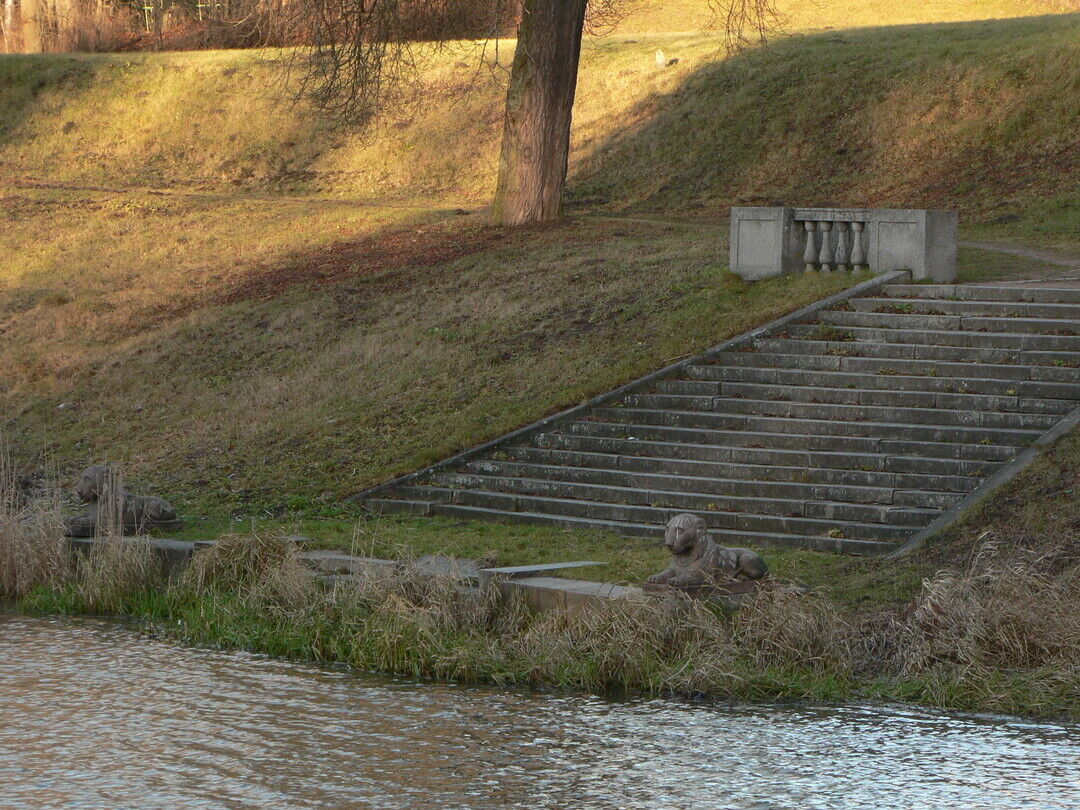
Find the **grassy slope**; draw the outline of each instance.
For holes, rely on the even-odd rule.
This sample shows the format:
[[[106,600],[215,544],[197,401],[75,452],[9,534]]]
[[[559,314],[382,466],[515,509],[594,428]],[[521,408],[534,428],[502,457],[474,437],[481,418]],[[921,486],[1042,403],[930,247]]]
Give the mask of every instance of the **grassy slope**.
[[[893,0],[829,0],[825,2],[807,2],[803,0],[776,0],[773,4],[779,13],[783,31],[799,32],[931,22],[938,23],[1004,18],[1079,10],[1076,0],[921,0],[911,3],[898,3]],[[696,31],[713,26],[714,19],[708,4],[702,0],[667,0],[661,3],[648,0],[630,0],[629,12],[616,29],[618,33],[669,31]]]
[[[967,232],[1075,248],[1077,203],[1062,191],[1076,181],[1077,33],[1076,16],[824,34],[781,42],[767,59],[718,64],[715,36],[619,35],[587,44],[576,116],[572,198],[583,214],[564,227],[509,234],[485,227],[476,211],[490,194],[501,85],[491,81],[458,107],[392,115],[374,139],[337,134],[307,110],[272,104],[269,70],[256,53],[218,53],[0,60],[0,187],[5,261],[0,267],[0,389],[7,431],[28,451],[46,444],[67,470],[104,457],[124,464],[136,483],[170,493],[188,515],[214,515],[190,529],[198,537],[255,519],[278,527],[315,514],[334,518],[299,528],[348,546],[355,530],[349,513],[335,515],[337,497],[372,481],[412,468],[574,402],[836,288],[840,281],[791,279],[750,287],[724,274],[723,207],[734,201],[778,198],[964,206]],[[465,526],[448,522],[373,521],[357,528],[360,546],[478,554],[495,546],[507,563],[558,555],[611,560],[606,579],[638,578],[657,563],[655,551],[578,533]],[[791,29],[1030,13],[1030,3],[995,3],[935,4],[899,10],[831,2]],[[837,564],[820,555],[777,555],[778,573],[829,581]],[[450,53],[432,69],[434,91],[448,97],[464,78]],[[592,218],[596,208],[693,218],[663,223]],[[97,191],[27,188],[11,176],[114,187]],[[889,579],[845,571],[855,602]],[[965,272],[982,272],[984,254],[966,251]],[[652,56],[658,46],[679,63],[659,71]],[[168,194],[130,190],[139,186],[161,186]]]
[[[962,207],[965,224],[980,232],[1008,224],[1008,233],[1040,244],[1076,246],[1076,202],[1067,195],[1079,175],[1080,136],[1074,125],[1080,102],[1080,19],[1077,15],[927,26],[856,29],[843,25],[848,6],[834,2],[823,7],[820,21],[840,30],[782,40],[769,52],[723,62],[717,35],[637,34],[593,39],[585,47],[575,119],[571,198],[576,207],[710,215],[735,202],[776,200]],[[503,88],[500,73],[476,78],[470,54],[456,50],[434,57],[424,98],[444,102],[389,114],[373,138],[336,133],[308,109],[281,104],[267,54],[230,52],[0,60],[0,176],[25,175],[67,182],[317,194],[466,207],[483,206],[493,187]],[[1030,3],[973,3],[955,16],[1028,13]],[[941,9],[921,6],[907,14],[872,12],[889,23],[933,20]],[[658,47],[679,63],[658,70],[653,54]],[[469,81],[474,89],[463,101],[460,90]],[[847,16],[855,25],[873,17]]]

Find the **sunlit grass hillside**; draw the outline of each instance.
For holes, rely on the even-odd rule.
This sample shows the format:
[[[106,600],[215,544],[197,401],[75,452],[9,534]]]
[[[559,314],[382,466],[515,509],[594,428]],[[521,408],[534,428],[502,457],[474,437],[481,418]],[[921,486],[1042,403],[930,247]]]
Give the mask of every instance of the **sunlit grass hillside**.
[[[1077,0],[920,0],[904,3],[887,0],[819,0],[813,3],[802,0],[775,0],[774,7],[778,10],[783,31],[800,32],[923,23],[938,23],[1007,18],[1079,10]],[[698,31],[716,25],[716,20],[707,0],[628,0],[623,6],[626,15],[616,28],[617,33],[634,32]]]
[[[782,40],[767,51],[724,61],[716,35],[613,36],[590,40],[585,50],[575,121],[570,198],[576,207],[642,211],[720,213],[731,203],[782,200],[816,203],[958,207],[966,224],[1019,216],[1039,222],[1046,240],[1067,239],[1061,208],[1080,171],[1080,15],[839,31]],[[350,135],[335,130],[305,106],[287,104],[264,51],[0,59],[0,175],[70,183],[314,194],[464,207],[483,206],[492,193],[501,123],[502,73],[475,75],[475,52],[457,49],[434,57],[422,106],[388,111],[375,132]],[[656,48],[676,64],[657,68]]]

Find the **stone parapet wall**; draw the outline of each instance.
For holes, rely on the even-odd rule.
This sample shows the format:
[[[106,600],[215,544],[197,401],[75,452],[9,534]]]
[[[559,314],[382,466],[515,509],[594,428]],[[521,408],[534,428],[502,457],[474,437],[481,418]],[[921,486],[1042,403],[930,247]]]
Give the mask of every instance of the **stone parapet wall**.
[[[853,271],[869,269],[876,274],[907,269],[914,279],[948,283],[955,280],[957,269],[957,213],[952,211],[917,209],[864,209],[765,207],[733,207],[731,213],[730,266],[733,272],[750,281],[801,271]]]

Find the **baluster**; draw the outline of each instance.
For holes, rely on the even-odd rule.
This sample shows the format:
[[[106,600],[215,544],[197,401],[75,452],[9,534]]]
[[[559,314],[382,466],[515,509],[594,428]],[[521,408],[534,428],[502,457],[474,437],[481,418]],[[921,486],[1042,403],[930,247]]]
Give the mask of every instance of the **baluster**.
[[[817,259],[817,252],[815,242],[815,223],[810,220],[804,221],[804,226],[806,233],[806,245],[803,258],[805,263],[805,271],[808,272],[815,270],[815,263]]]
[[[853,243],[851,257],[852,269],[857,272],[866,269],[866,256],[863,238],[864,222],[853,222],[851,225],[853,232]]]
[[[832,223],[828,221],[823,221],[818,223],[818,227],[822,232],[822,242],[820,256],[820,264],[822,272],[828,272],[832,270],[833,252],[830,237],[830,232]]]
[[[847,223],[839,222],[836,224],[837,232],[837,242],[836,257],[837,269],[844,271],[848,270],[849,265],[848,262],[849,249],[848,240],[848,227]]]

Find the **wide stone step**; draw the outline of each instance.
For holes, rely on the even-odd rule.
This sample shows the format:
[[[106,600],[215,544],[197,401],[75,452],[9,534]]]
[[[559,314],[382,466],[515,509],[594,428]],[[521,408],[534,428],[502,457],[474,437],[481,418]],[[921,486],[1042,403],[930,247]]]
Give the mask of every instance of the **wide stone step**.
[[[515,512],[413,499],[380,499],[367,500],[364,504],[373,511],[385,514],[407,513],[412,514],[437,515],[462,519],[490,520],[531,525],[547,525],[582,530],[608,531],[624,536],[637,536],[662,541],[664,530],[663,523],[645,523],[587,518],[546,513]],[[751,536],[742,531],[714,529],[709,532],[721,544],[732,546],[745,546],[802,548],[843,553],[871,555],[888,553],[899,546],[896,542],[869,541],[839,537],[802,535],[782,533],[759,533]]]
[[[657,425],[577,420],[560,427],[560,431],[593,436],[608,436],[640,440],[656,440],[730,446],[879,454],[996,461],[1005,461],[1017,454],[1024,445],[1009,445],[920,440],[909,437],[856,436],[745,430],[726,430]]]
[[[810,370],[845,371],[891,375],[954,377],[975,377],[989,379],[1030,380],[1074,383],[1080,386],[1080,368],[1047,366],[1036,367],[1024,365],[1000,364],[985,362],[948,362],[935,360],[804,354],[785,355],[766,352],[728,352],[717,354],[712,364],[731,367],[798,368]]]
[[[983,363],[1030,366],[1034,365],[1080,367],[1080,352],[1041,352],[1017,349],[927,345],[917,344],[826,341],[786,338],[765,338],[754,342],[755,351],[785,355],[799,355],[867,357],[898,359],[931,360],[960,363]]]
[[[952,300],[928,298],[896,297],[855,297],[847,302],[848,307],[855,311],[877,313],[914,314],[927,314],[1058,319],[1080,321],[1080,303],[1048,303],[965,300]]]
[[[800,514],[767,514],[745,511],[727,511],[709,508],[710,499],[687,493],[655,493],[657,500],[651,503],[632,503],[488,490],[416,486],[399,488],[402,497],[434,502],[433,514],[439,514],[440,497],[448,504],[495,508],[510,512],[544,513],[611,521],[664,524],[674,513],[687,512],[702,515],[710,529],[797,535],[833,534],[847,538],[891,542],[900,542],[917,532],[917,525],[859,521],[830,516],[833,511],[845,513],[849,504],[802,504]],[[910,520],[914,511],[895,508],[891,512],[896,520]],[[926,514],[922,522],[929,523],[936,515],[938,510],[924,510]],[[576,489],[584,496],[589,488],[581,486]],[[633,497],[634,491],[627,490],[625,497]],[[766,506],[772,502],[764,501],[759,505]],[[734,506],[735,498],[727,502]]]
[[[870,419],[856,421],[833,418],[762,416],[747,414],[601,407],[593,410],[596,419],[638,425],[658,425],[691,428],[777,433],[790,433],[836,437],[849,436],[912,440],[928,442],[985,443],[1014,446],[1026,446],[1040,436],[1045,430],[1017,427],[1009,428],[931,424],[913,424],[905,422],[877,421]]]
[[[965,300],[1015,302],[1080,303],[1080,289],[1066,288],[1005,287],[981,285],[940,285],[909,284],[905,285],[887,285],[881,289],[884,296],[895,298],[933,298]]]
[[[1011,380],[913,375],[899,375],[864,372],[837,372],[806,369],[740,367],[705,365],[686,366],[683,371],[687,377],[721,384],[716,390],[718,395],[724,395],[724,382],[775,384],[885,390],[925,391],[962,394],[969,393],[1020,397],[1027,399],[1053,399],[1080,400],[1080,385],[1075,383],[1022,380]],[[679,389],[674,385],[667,389],[671,392],[701,394],[707,389]]]
[[[682,474],[677,470],[655,464],[645,471],[568,466],[510,461],[481,460],[467,463],[459,474],[619,487],[650,491],[688,492],[735,497],[771,498],[785,500],[809,500],[936,509],[948,508],[963,496],[955,492],[931,491],[917,486],[911,489],[897,488],[895,473],[779,468],[781,472],[770,472],[770,468],[728,465],[736,475],[729,477]],[[756,471],[760,476],[775,475],[779,478],[750,478]]]
[[[718,384],[718,391],[726,397],[877,406],[1026,412],[1065,415],[1080,405],[1077,400],[1030,398],[1003,395],[961,394],[930,391],[916,391],[830,387],[811,385],[781,385],[758,383],[726,382]],[[655,395],[670,397],[672,405],[681,409],[701,409],[716,408],[716,396],[678,391],[684,381],[661,381],[655,385]]]
[[[956,496],[937,496],[946,500],[945,506],[923,507],[894,504],[863,503],[815,498],[811,488],[794,493],[790,498],[679,489],[648,489],[636,485],[600,484],[575,481],[461,473],[439,473],[432,477],[431,484],[459,491],[454,502],[467,502],[473,492],[523,495],[531,497],[592,501],[609,504],[714,511],[724,513],[754,514],[760,516],[882,524],[889,526],[918,527],[932,521],[940,511],[955,502]],[[637,475],[636,482],[644,482],[649,477]],[[652,476],[658,483],[665,476]],[[695,483],[705,485],[703,480]]]
[[[643,394],[627,396],[624,407],[652,411],[684,412],[689,411],[730,415],[739,414],[825,420],[895,422],[917,425],[948,425],[974,427],[1045,430],[1060,421],[1061,415],[1013,411],[1006,412],[924,407],[882,406],[864,404],[850,404],[799,400],[763,399],[751,399],[736,397],[701,397],[680,395]]]
[[[979,477],[967,475],[899,473],[877,469],[789,466],[773,463],[710,462],[652,456],[622,456],[612,453],[597,453],[524,446],[508,449],[508,460],[485,459],[467,463],[467,469],[475,472],[496,471],[503,475],[513,470],[537,477],[559,477],[564,469],[585,469],[603,472],[641,473],[758,483],[777,482],[867,488],[866,498],[875,502],[895,502],[891,500],[879,500],[894,490],[921,490],[933,493],[965,493],[975,488],[980,481]],[[869,488],[881,489],[881,496],[870,493]],[[845,500],[834,493],[827,500]],[[910,503],[906,505],[928,505]]]
[[[1037,333],[1080,336],[1076,324],[1055,318],[1000,317],[988,316],[909,314],[894,313],[864,312],[852,310],[826,310],[818,314],[818,322],[841,327],[849,326],[906,329],[951,330],[981,332]]]
[[[984,477],[994,470],[998,462],[961,458],[938,458],[914,455],[891,455],[880,453],[852,453],[848,451],[789,449],[777,447],[745,447],[623,438],[616,436],[598,436],[575,433],[542,433],[531,437],[538,450],[566,450],[571,452],[619,454],[626,458],[660,458],[668,461],[725,462],[761,465],[770,464],[812,469],[852,470],[954,476],[966,478]],[[955,449],[955,445],[946,445],[950,449]],[[963,485],[957,491],[967,490]]]
[[[785,334],[817,340],[834,340],[860,342],[912,343],[931,345],[1007,348],[1042,351],[1058,351],[1075,352],[1080,351],[1080,337],[1038,333],[961,331],[957,330],[936,330],[925,328],[910,328],[839,326],[819,323],[815,324],[792,324]]]

